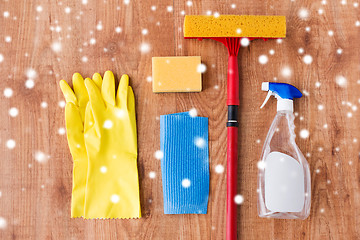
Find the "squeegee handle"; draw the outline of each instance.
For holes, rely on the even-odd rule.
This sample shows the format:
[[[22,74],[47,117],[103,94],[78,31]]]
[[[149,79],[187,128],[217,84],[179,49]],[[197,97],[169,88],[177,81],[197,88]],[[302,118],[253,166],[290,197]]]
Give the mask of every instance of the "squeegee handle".
[[[237,170],[238,148],[238,117],[239,95],[239,84],[238,63],[237,56],[229,56],[228,67],[227,92],[228,96],[227,100],[228,110],[227,135],[227,198],[226,227],[227,225],[226,234],[226,240],[237,240],[237,206],[234,200],[237,193]]]

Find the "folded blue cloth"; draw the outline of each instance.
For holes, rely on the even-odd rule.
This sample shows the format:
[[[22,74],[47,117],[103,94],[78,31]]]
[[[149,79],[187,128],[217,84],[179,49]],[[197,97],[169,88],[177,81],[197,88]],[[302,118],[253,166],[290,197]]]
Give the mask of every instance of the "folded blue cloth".
[[[209,160],[208,137],[208,118],[204,117],[191,117],[188,112],[174,114],[164,115],[160,116],[160,143],[163,156],[161,163],[162,179],[164,202],[164,214],[206,214],[209,194]]]

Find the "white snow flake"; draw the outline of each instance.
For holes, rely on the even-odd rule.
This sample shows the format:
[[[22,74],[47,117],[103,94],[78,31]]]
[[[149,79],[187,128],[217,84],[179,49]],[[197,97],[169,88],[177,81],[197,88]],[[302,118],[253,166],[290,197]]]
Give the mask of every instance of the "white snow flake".
[[[61,100],[63,101],[59,101],[58,104],[58,105],[60,108],[64,108],[66,104],[65,101]]]
[[[219,164],[215,166],[215,172],[219,174],[223,173],[224,171],[224,166],[220,164]]]
[[[101,166],[100,169],[101,174],[102,173],[106,173],[107,171],[107,167],[105,166]]]
[[[13,96],[13,90],[10,88],[5,88],[3,93],[6,98],[9,98]]]
[[[162,159],[164,155],[162,151],[161,150],[157,150],[154,154],[154,157],[159,160],[161,160]]]
[[[141,33],[143,34],[141,35],[147,35],[148,33],[148,29],[142,29]]]
[[[7,148],[11,149],[15,148],[16,144],[15,140],[11,139],[9,139],[8,141],[7,139],[6,146]]]
[[[308,9],[304,8],[301,8],[298,12],[299,19],[300,18],[304,20],[307,20],[309,16],[309,12]]]
[[[199,148],[204,148],[206,146],[206,142],[204,138],[200,137],[196,137],[194,140],[195,145]]]
[[[99,21],[96,27],[97,30],[100,31],[103,29],[103,26],[101,21]]]
[[[172,12],[173,10],[173,6],[167,6],[167,10],[168,12]]]
[[[49,159],[49,155],[48,157],[44,152],[40,151],[36,151],[34,156],[36,161],[40,163],[44,163]]]
[[[244,201],[244,197],[242,196],[243,195],[237,194],[234,198],[235,203],[238,205],[242,204]]]
[[[300,132],[300,137],[304,139],[308,138],[309,136],[309,131],[306,129],[302,129]]]
[[[247,38],[241,38],[240,42],[242,47],[245,47],[249,46],[250,42],[251,41]]]
[[[29,79],[25,81],[25,87],[29,89],[33,88],[35,85],[34,81],[35,80]]]
[[[17,108],[13,107],[9,109],[9,115],[12,117],[16,117],[18,115],[19,111]]]
[[[92,46],[93,45],[96,43],[96,39],[95,38],[91,38],[89,42]]]
[[[3,54],[0,54],[0,63],[4,61],[4,57]]]
[[[341,87],[346,87],[347,83],[347,79],[343,76],[339,75],[337,76],[336,77],[336,84],[340,86]]]
[[[60,52],[62,48],[62,46],[61,42],[53,42],[51,45],[51,49],[55,52]]]
[[[122,32],[122,28],[118,26],[118,27],[115,28],[115,30],[117,33],[121,33]]]
[[[141,53],[148,53],[150,50],[150,44],[148,43],[143,42],[145,43],[141,43],[140,48]]]
[[[47,108],[48,105],[47,102],[41,102],[40,106],[43,108]]]
[[[33,69],[32,68],[28,68],[26,71],[26,75],[28,78],[32,78],[32,79],[36,77],[37,76],[37,72]]]
[[[12,37],[10,36],[6,36],[5,38],[5,42],[10,43],[12,41]]]
[[[65,128],[62,127],[58,129],[58,134],[60,135],[64,135],[66,132]]]
[[[116,194],[114,194],[110,197],[112,198],[110,199],[112,203],[118,203],[120,200],[120,196]]]
[[[189,188],[191,185],[191,181],[189,179],[185,178],[184,180],[183,178],[181,185],[182,183],[182,187],[187,188]]]
[[[70,7],[66,7],[65,9],[65,13],[68,14],[71,12],[71,8]]]
[[[258,161],[257,165],[258,169],[262,169],[261,170],[265,169],[266,165],[266,162],[264,161]]]
[[[113,122],[110,120],[106,120],[103,125],[104,128],[107,129],[111,129],[113,126]]]
[[[5,218],[1,217],[0,218],[0,229],[6,229],[7,225],[7,222]]]
[[[200,63],[197,67],[197,72],[202,73],[204,73],[205,72],[207,68],[206,65],[201,63],[201,65]]]
[[[150,171],[152,172],[149,172],[149,176],[152,180],[153,179],[156,177],[156,173],[154,171]]]
[[[196,109],[194,108],[193,108],[189,110],[189,115],[192,117],[196,117],[198,114]]]
[[[304,63],[309,65],[310,64],[311,64],[313,60],[312,56],[307,54],[307,56],[306,54],[303,58]]]
[[[88,63],[88,57],[87,56],[83,56],[81,59],[81,61],[86,63],[87,61]]]
[[[285,66],[287,67],[283,67],[281,71],[282,76],[286,77],[290,77],[292,73],[292,69],[291,71],[290,67]]]
[[[268,57],[265,55],[260,55],[259,58],[259,63],[262,64],[266,64],[268,61]]]

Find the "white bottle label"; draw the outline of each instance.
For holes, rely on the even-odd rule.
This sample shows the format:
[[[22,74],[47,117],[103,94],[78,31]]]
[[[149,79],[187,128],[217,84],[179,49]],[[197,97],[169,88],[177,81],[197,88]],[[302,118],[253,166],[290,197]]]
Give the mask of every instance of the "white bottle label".
[[[274,212],[299,212],[303,210],[305,197],[304,188],[304,174],[303,169],[299,162],[291,156],[278,152],[272,152],[266,157],[265,164],[265,204],[268,209]]]

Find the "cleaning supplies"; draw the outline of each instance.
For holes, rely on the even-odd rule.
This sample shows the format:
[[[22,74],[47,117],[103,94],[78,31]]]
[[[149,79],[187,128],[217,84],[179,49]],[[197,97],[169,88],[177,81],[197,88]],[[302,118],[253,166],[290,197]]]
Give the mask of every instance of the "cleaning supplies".
[[[284,38],[286,35],[286,20],[284,16],[247,16],[225,15],[217,16],[185,16],[184,27],[184,38],[195,38],[201,40],[205,38],[213,39],[222,43],[227,47],[229,56],[228,63],[227,95],[228,115],[227,130],[228,134],[227,141],[227,208],[226,219],[227,223],[226,236],[227,240],[235,240],[237,237],[237,206],[234,200],[237,193],[237,187],[238,135],[238,117],[239,95],[239,83],[238,62],[237,57],[241,38],[247,37],[250,40],[258,38]]]
[[[295,142],[293,104],[293,98],[299,98],[303,96],[298,89],[291,85],[282,83],[263,82],[262,85],[262,91],[268,91],[268,94],[261,108],[264,106],[271,96],[277,97],[277,113],[273,121],[264,143],[263,151],[258,165],[259,169],[258,178],[258,213],[260,217],[288,219],[303,219],[307,218],[310,212],[311,198],[311,183],[309,166],[305,158],[299,149]]]
[[[115,95],[115,81],[112,72],[107,71],[102,81],[100,74],[94,74],[93,79],[85,79],[85,85],[82,78],[74,82],[74,93],[65,81],[61,81],[60,85],[67,102],[66,109],[66,123],[70,149],[74,159],[74,183],[73,191],[81,187],[83,194],[82,213],[71,215],[75,217],[82,216],[86,218],[141,218],[137,164],[137,145],[134,95],[129,84],[129,79],[127,75],[122,76],[116,96]],[[86,154],[86,161],[82,161],[83,165],[75,165],[77,153]],[[81,206],[78,200],[76,210],[81,211]],[[79,178],[83,179],[79,185],[75,180]]]
[[[163,189],[164,201],[164,214],[206,214],[209,194],[209,160],[208,137],[208,118],[204,117],[198,117],[190,116],[188,112],[165,115],[160,116],[160,143],[163,156],[161,160],[161,165]]]
[[[153,92],[159,93],[160,92],[200,92],[202,89],[201,74],[203,65],[201,65],[201,57],[197,56],[184,56],[180,57],[152,57],[152,70]]]

